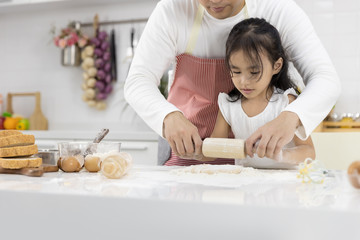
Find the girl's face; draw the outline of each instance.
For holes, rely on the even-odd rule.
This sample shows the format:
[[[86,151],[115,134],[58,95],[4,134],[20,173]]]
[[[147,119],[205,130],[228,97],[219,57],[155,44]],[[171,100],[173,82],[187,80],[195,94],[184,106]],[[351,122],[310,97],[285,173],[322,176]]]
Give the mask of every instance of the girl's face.
[[[204,6],[207,12],[212,16],[218,19],[223,19],[234,16],[240,12],[243,7],[245,3],[245,0],[199,0],[199,3]]]
[[[273,75],[279,73],[284,59],[280,58],[272,65],[266,54],[260,52],[260,56],[263,66],[255,63],[255,64],[250,61],[247,56],[246,57],[241,49],[231,54],[230,59],[230,67],[232,76],[232,80],[235,86],[241,93],[246,99],[251,99],[266,100],[270,97],[267,96],[268,92],[268,87],[271,81]]]

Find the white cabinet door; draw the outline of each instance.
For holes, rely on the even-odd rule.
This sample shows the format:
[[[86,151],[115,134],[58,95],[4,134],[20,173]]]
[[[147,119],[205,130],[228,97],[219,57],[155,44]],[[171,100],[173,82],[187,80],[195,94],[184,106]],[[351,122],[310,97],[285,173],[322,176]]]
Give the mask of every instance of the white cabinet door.
[[[154,166],[157,165],[157,156],[158,146],[157,142],[145,141],[125,141],[127,142],[122,142],[121,147],[121,151],[129,153],[133,158],[133,163],[135,164],[146,165],[150,165]]]

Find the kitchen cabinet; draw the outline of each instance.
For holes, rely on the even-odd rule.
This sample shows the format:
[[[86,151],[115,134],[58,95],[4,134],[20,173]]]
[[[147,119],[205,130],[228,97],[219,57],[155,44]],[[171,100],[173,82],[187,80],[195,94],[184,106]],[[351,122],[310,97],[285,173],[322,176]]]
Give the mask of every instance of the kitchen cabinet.
[[[2,239],[43,239],[97,239],[203,239],[212,240],[227,239],[271,239],[282,240],[297,239],[316,240],[320,239],[333,240],[343,239],[350,240],[357,240],[360,215],[360,191],[350,186],[344,171],[332,171],[322,184],[306,184],[296,177],[297,171],[263,170],[254,174],[216,174],[212,175],[192,174],[179,174],[178,170],[184,168],[160,166],[155,167],[135,165],[126,176],[120,179],[107,179],[99,173],[89,173],[85,171],[77,173],[46,173],[41,177],[36,178],[17,175],[0,174],[0,222]]]
[[[353,161],[360,160],[360,153],[359,149],[360,143],[360,132],[315,132],[311,134],[311,135],[315,148],[316,155],[316,159],[321,160],[327,168],[331,169],[346,170]]]
[[[151,165],[153,166],[157,165],[158,137],[157,133],[151,132],[132,132],[114,131],[110,131],[103,141],[112,141],[121,142],[121,151],[129,153],[132,157],[135,164],[147,165]],[[23,131],[24,134],[31,134],[35,136],[35,142],[38,146],[39,149],[58,149],[57,145],[59,142],[70,141],[93,141],[98,132],[94,131]]]

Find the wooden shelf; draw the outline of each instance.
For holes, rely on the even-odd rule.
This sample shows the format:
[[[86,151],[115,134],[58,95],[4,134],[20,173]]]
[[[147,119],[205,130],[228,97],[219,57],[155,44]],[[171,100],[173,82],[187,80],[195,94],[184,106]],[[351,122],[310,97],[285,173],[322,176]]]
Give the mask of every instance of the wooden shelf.
[[[317,132],[360,132],[360,122],[337,122],[323,121],[316,129]]]

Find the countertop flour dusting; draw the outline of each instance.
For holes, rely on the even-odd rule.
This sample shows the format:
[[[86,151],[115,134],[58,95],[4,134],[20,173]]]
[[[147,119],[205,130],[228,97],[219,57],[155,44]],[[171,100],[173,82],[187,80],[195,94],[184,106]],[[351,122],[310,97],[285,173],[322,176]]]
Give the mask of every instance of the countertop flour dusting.
[[[178,182],[196,183],[206,185],[219,186],[234,187],[241,186],[245,184],[267,182],[269,181],[274,182],[295,182],[299,180],[296,178],[297,170],[280,170],[256,169],[249,167],[245,167],[237,165],[218,165],[203,164],[199,165],[195,165],[184,167],[178,167],[169,171],[170,178]]]
[[[171,173],[178,175],[191,174],[207,174],[211,175],[224,174],[239,174],[242,176],[262,176],[265,174],[260,171],[256,169],[249,167],[245,167],[237,165],[217,165],[205,164],[202,164],[198,165],[193,165],[186,167],[181,168],[172,170]]]

